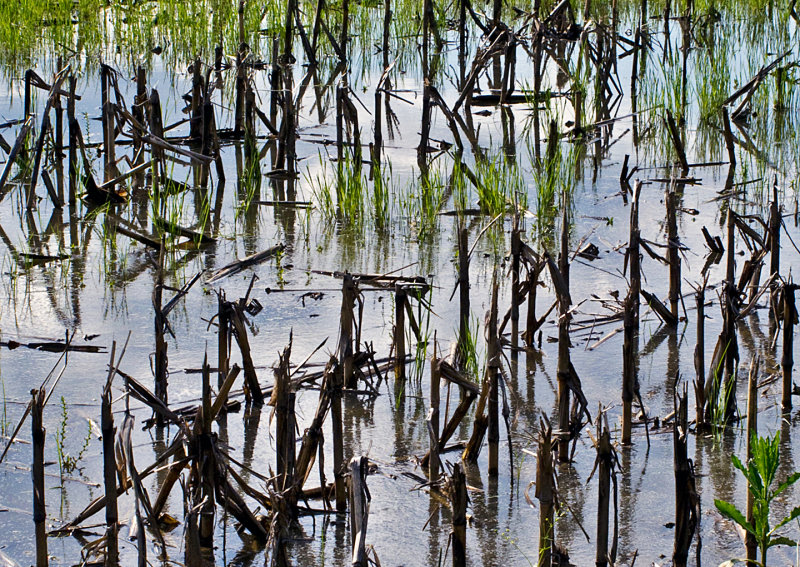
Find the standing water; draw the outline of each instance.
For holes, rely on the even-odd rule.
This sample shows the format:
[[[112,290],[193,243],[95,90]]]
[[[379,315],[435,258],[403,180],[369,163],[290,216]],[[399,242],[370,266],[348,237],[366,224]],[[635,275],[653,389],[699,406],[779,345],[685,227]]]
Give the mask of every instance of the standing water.
[[[797,388],[792,382],[794,267],[798,261],[798,16],[793,2],[593,2],[343,1],[110,3],[82,0],[64,3],[5,2],[0,45],[2,136],[0,338],[1,411],[0,556],[8,564],[161,563],[315,565],[714,565],[746,556],[744,532],[713,501],[746,509],[748,483],[731,458],[747,463],[748,426],[779,441],[775,487],[800,469]],[[770,526],[800,511],[796,488],[789,487],[770,503]],[[799,564],[788,539],[768,551],[769,566]],[[772,535],[798,539],[800,524],[793,519]]]

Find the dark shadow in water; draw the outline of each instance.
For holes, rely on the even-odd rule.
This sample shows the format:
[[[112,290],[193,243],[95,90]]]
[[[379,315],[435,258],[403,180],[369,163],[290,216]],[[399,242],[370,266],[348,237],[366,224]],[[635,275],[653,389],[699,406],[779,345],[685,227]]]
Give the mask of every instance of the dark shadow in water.
[[[244,434],[242,454],[242,462],[248,468],[252,468],[255,449],[259,430],[262,408],[251,405],[245,408],[243,419],[244,419]],[[250,475],[246,468],[241,469],[241,475],[245,482],[249,481]]]
[[[620,462],[621,466],[619,488],[619,539],[618,558],[630,557],[635,550],[632,537],[636,530],[637,519],[636,515],[638,499],[642,489],[649,459],[649,452],[641,452],[632,448],[624,448],[620,453]],[[640,472],[635,473],[634,468],[638,469],[641,466]],[[634,482],[634,474],[638,475]],[[635,463],[632,459],[638,459]]]
[[[674,408],[674,394],[680,381],[688,378],[691,382],[691,377],[680,377],[678,373],[680,369],[680,347],[678,338],[678,329],[669,329],[668,331],[666,372],[662,406],[666,414]],[[684,335],[683,332],[680,333],[681,339]]]
[[[698,440],[698,444],[702,444],[705,455],[705,459],[708,464],[707,468],[708,474],[713,490],[714,498],[732,502],[741,502],[737,494],[737,472],[731,461],[731,455],[736,453],[736,436],[732,427],[725,429],[717,441],[712,437],[708,437]]]
[[[497,512],[498,508],[497,497],[497,479],[489,479],[488,486],[484,485],[479,465],[472,463],[464,463],[465,472],[467,485],[473,487],[478,490],[468,492],[471,501],[473,517],[480,519],[480,526],[474,532],[481,560],[478,564],[485,565],[498,565],[498,553]],[[468,549],[470,535],[468,531]]]
[[[374,410],[375,398],[368,397],[345,391],[342,399],[343,405],[343,432],[344,438],[343,443],[345,453],[344,457],[346,462],[353,457],[367,452],[369,448],[362,439],[362,434],[367,435],[374,426]],[[402,426],[402,420],[398,425]]]
[[[584,490],[585,484],[573,466],[567,464],[558,466],[558,496],[564,506],[560,513],[560,518],[556,522],[556,544],[569,553],[571,548],[582,548],[589,545],[580,526],[585,526],[584,510],[585,506],[585,495]]]
[[[242,547],[230,561],[226,567],[253,567],[254,560],[259,553],[257,546],[252,542],[249,546],[246,542]]]
[[[439,499],[435,499],[432,497],[429,504],[429,515],[427,528],[428,534],[428,555],[427,564],[431,567],[435,567],[439,565],[444,556],[444,547],[442,544],[443,537],[442,536],[443,530],[440,524],[441,523],[443,508],[447,508],[445,503]]]

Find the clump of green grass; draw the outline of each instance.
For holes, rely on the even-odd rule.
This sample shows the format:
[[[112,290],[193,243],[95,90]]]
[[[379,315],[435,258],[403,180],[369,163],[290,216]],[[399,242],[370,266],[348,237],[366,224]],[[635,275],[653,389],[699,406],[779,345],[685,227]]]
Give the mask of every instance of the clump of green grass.
[[[724,44],[713,50],[703,50],[698,52],[699,61],[695,64],[696,76],[696,95],[699,115],[701,122],[709,122],[719,114],[722,103],[729,95],[731,91],[731,75],[730,62]],[[717,54],[719,50],[723,51],[722,55]],[[717,38],[725,44],[726,40]]]
[[[237,218],[249,210],[253,201],[260,192],[261,186],[261,171],[260,162],[257,160],[249,160],[244,169],[240,181],[240,192],[239,201],[236,207],[236,216]]]
[[[470,183],[466,176],[463,165],[460,159],[456,159],[453,166],[453,171],[451,176],[450,185],[453,196],[454,205],[456,210],[463,211],[470,207]]]
[[[353,223],[363,221],[365,193],[365,183],[361,166],[349,152],[345,152],[342,162],[337,164],[336,187],[336,207],[337,217],[342,221]]]
[[[65,449],[65,445],[67,437],[67,428],[69,417],[67,405],[64,397],[62,395],[60,399],[61,411],[61,419],[54,437],[56,446],[59,469],[61,476],[74,472],[83,458],[88,448],[92,432],[90,423],[88,427],[87,435],[83,438],[82,444],[77,454],[73,456],[67,453]]]
[[[421,381],[426,365],[428,349],[431,342],[431,305],[433,286],[428,286],[428,295],[424,295],[418,290],[413,292],[417,300],[417,310],[416,319],[419,323],[419,335],[415,347],[415,354],[414,375],[415,381],[419,383]]]
[[[563,192],[571,194],[576,181],[576,172],[579,155],[574,145],[564,146],[559,139],[548,141],[548,148],[539,167],[535,166],[532,172],[533,186],[535,190],[536,215],[536,226],[540,234],[548,232],[554,227],[558,209],[557,196]],[[533,141],[530,135],[526,140],[530,157],[532,163],[536,163]]]
[[[327,173],[327,162],[320,153],[319,158],[322,171],[312,176],[310,170],[304,171],[304,176],[311,189],[312,197],[314,204],[320,212],[324,220],[330,220],[335,218],[335,206],[333,198],[332,184]]]
[[[336,221],[353,226],[362,226],[366,218],[371,218],[376,228],[381,229],[387,227],[390,220],[392,167],[390,161],[385,164],[373,163],[372,169],[372,192],[369,191],[369,183],[363,170],[348,152],[345,157],[336,167],[336,171],[332,173],[327,160],[320,154],[320,170],[313,174],[308,170],[303,175],[310,188],[313,202],[325,222]]]
[[[164,0],[158,3],[120,2],[106,2],[102,0],[54,0],[50,2],[35,2],[30,0],[3,3],[4,18],[0,25],[0,63],[16,70],[29,66],[42,54],[74,54],[73,67],[96,66],[97,55],[104,54],[104,58],[113,57],[116,51],[125,62],[151,64],[154,48],[159,47],[158,54],[168,69],[199,55],[208,56],[213,54],[215,46],[221,42],[227,53],[234,53],[238,47],[238,2],[220,2],[216,0]],[[270,3],[244,2],[245,41],[253,50],[260,49],[264,29],[278,33],[284,20],[285,3]]]
[[[337,164],[335,173],[331,174],[326,159],[320,154],[321,171],[312,177],[310,173],[304,174],[311,187],[313,201],[322,214],[323,218],[329,221],[334,219],[344,224],[355,225],[362,225],[365,210],[366,182],[361,167],[355,163],[349,153],[345,153],[343,160]],[[372,197],[373,204],[384,209],[378,213],[384,215],[387,202],[385,179],[381,178],[377,183],[378,187]]]
[[[723,352],[719,362],[712,370],[712,393],[714,394],[710,400],[710,404],[711,424],[715,442],[719,442],[723,431],[728,427],[728,416],[727,409],[730,398],[733,394],[736,377],[736,370],[734,370],[734,375],[730,381],[726,382],[723,378],[723,367],[729,345],[727,345]]]
[[[390,161],[384,166],[374,161],[373,166],[373,190],[371,198],[372,215],[376,228],[381,229],[385,228],[388,224],[389,220],[390,194],[390,182],[392,175],[392,166]]]
[[[480,329],[480,323],[478,317],[474,316],[469,322],[465,336],[461,337],[458,347],[459,362],[465,374],[477,382],[480,381],[481,371],[482,365],[479,360],[478,349],[478,340]]]
[[[408,211],[408,226],[420,237],[428,237],[434,233],[439,221],[439,212],[445,199],[448,181],[439,169],[433,169],[425,175],[414,178],[408,191],[401,199],[402,210]]]
[[[500,153],[494,156],[489,156],[483,160],[478,160],[475,166],[475,175],[478,181],[477,186],[478,202],[482,211],[492,216],[509,211],[515,205],[526,207],[527,199],[524,181],[519,167],[517,163],[508,159],[504,154]]]

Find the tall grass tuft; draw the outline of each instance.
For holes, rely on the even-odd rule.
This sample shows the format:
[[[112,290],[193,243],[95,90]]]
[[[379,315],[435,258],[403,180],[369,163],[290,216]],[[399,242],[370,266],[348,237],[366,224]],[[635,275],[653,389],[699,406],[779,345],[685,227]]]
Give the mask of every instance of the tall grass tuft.
[[[489,156],[484,160],[479,160],[475,166],[475,174],[478,182],[477,186],[478,202],[482,211],[493,216],[506,212],[516,204],[524,207],[527,202],[527,196],[524,190],[524,181],[519,167],[514,161],[510,160],[501,152],[494,156]]]
[[[557,195],[563,192],[571,195],[576,181],[576,173],[579,154],[575,146],[570,144],[567,148],[558,140],[549,144],[549,150],[538,167],[534,166],[532,173],[535,195],[536,209],[535,213],[537,230],[541,234],[547,233],[553,229],[558,210]],[[533,141],[529,135],[526,140],[531,162],[536,164]]]
[[[365,195],[365,183],[362,173],[361,164],[355,162],[352,155],[345,151],[343,163],[337,164],[336,188],[336,207],[337,217],[342,221],[349,223],[361,223],[363,219]]]

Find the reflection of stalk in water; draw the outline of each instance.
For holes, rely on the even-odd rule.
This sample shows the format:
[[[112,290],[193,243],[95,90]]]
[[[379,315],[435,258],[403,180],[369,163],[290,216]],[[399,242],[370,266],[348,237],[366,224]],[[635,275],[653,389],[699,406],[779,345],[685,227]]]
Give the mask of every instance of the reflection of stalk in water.
[[[394,402],[391,413],[391,420],[394,432],[394,442],[393,455],[397,458],[404,457],[410,453],[409,439],[405,428],[413,429],[414,425],[413,421],[406,418],[406,403],[407,399],[405,390],[408,382],[404,380],[395,380],[394,397]]]
[[[774,327],[775,322],[773,318],[769,318],[769,324],[767,336],[764,334],[761,327],[761,320],[757,311],[752,311],[746,321],[742,321],[739,328],[743,340],[752,333],[752,344],[751,351],[759,353],[767,368],[776,368],[780,362],[776,357],[776,346],[771,339],[775,334],[776,330]],[[756,346],[756,339],[758,344]]]
[[[668,330],[666,369],[666,377],[663,390],[664,399],[662,407],[667,408],[673,405],[672,399],[680,378],[680,350],[678,342],[678,333],[676,329],[672,328]]]
[[[242,453],[243,462],[245,466],[241,471],[241,475],[245,482],[249,481],[249,469],[253,468],[253,460],[256,441],[259,431],[259,427],[261,415],[261,407],[251,404],[245,409],[244,416],[244,433]]]
[[[568,551],[573,547],[573,542],[580,541],[584,535],[582,526],[585,522],[584,513],[586,501],[584,489],[585,485],[577,471],[574,467],[561,465],[558,472],[558,494],[560,502],[566,506],[564,521],[557,522],[556,531],[556,545]],[[581,542],[582,546],[589,542]]]
[[[428,522],[427,526],[428,534],[428,552],[427,565],[434,567],[440,565],[443,559],[442,532],[440,521],[442,504],[434,498],[431,498],[429,504]]]
[[[516,121],[510,106],[503,106],[501,109],[501,121],[503,136],[503,151],[506,158],[511,162],[515,162],[517,153],[516,144],[515,125]]]
[[[780,423],[780,458],[778,466],[778,472],[775,478],[780,479],[787,479],[798,470],[795,464],[792,448],[791,430],[793,425],[788,418],[781,418]],[[797,502],[797,497],[792,498],[791,491],[788,496],[782,499],[777,499],[773,501],[773,505],[770,511],[777,511],[777,518],[782,518],[787,517]],[[798,492],[794,490],[795,495]]]
[[[59,304],[58,292],[65,288],[62,282],[57,281],[58,276],[56,272],[60,270],[62,278],[66,275],[66,266],[61,262],[49,264],[42,264],[40,268],[49,301],[54,312],[61,323],[67,328],[73,328],[71,317]],[[47,226],[43,233],[45,250],[40,248],[39,253],[50,254],[49,246],[47,242],[51,235],[55,238],[59,255],[64,251],[63,224],[62,208],[54,208]]]
[[[525,356],[526,364],[526,374],[525,378],[526,390],[526,398],[524,403],[520,404],[519,411],[526,415],[528,422],[532,423],[536,423],[536,416],[542,414],[536,402],[535,390],[537,366],[544,372],[543,357],[541,351],[535,351],[528,349]]]
[[[236,554],[227,565],[227,567],[252,567],[254,563],[254,560],[258,554],[258,550],[254,549],[249,546],[243,546]]]
[[[632,476],[632,463],[633,449],[625,448],[621,453],[621,477],[619,499],[620,506],[619,519],[619,550],[618,557],[623,557],[633,553],[636,516],[638,498],[641,493],[649,458],[649,451],[644,453],[644,461],[637,481],[634,486]]]

